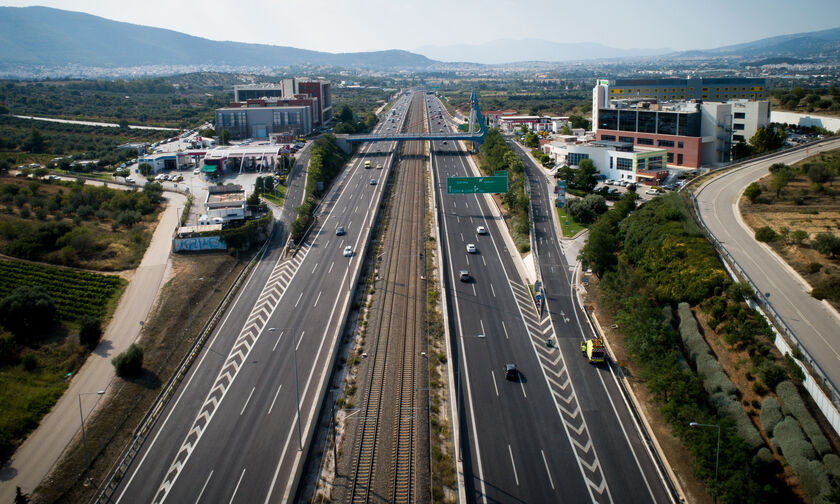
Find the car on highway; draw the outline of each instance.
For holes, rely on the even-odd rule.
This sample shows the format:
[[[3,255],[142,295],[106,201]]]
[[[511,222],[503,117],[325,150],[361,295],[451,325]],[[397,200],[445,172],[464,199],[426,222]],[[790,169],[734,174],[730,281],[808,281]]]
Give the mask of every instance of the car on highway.
[[[459,277],[460,281],[464,282],[468,282],[470,279],[470,275],[468,271],[469,270],[460,270],[459,273]]]
[[[376,179],[370,179],[370,185],[376,185],[377,183]]]
[[[447,144],[447,141],[445,140],[441,143],[446,144]]]
[[[509,363],[504,365],[504,371],[505,379],[515,381],[518,379],[519,375],[518,369],[517,369],[515,364]]]
[[[342,226],[338,226],[335,231],[336,236],[341,236],[345,234],[345,231],[343,227]]]
[[[468,253],[473,254],[477,252],[477,250],[475,244],[471,243],[470,243],[466,245],[466,249]]]
[[[487,233],[485,226],[478,226],[476,229],[476,233],[479,235],[486,235]]]
[[[344,257],[350,257],[353,255],[353,251],[351,245],[350,247],[349,245],[344,248],[343,253]]]

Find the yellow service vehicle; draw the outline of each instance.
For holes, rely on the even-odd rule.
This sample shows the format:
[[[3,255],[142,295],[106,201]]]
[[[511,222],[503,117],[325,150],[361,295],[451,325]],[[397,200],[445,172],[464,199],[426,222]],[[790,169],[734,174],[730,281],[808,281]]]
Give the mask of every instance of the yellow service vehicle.
[[[594,338],[587,340],[581,341],[580,346],[581,351],[587,358],[590,363],[597,364],[605,362],[606,358],[606,350],[602,338]]]

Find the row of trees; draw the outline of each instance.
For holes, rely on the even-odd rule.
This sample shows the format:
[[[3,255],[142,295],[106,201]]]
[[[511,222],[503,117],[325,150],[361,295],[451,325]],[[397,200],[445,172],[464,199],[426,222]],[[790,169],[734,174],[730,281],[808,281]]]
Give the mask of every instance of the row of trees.
[[[508,190],[501,199],[511,221],[515,243],[519,252],[527,252],[530,248],[530,224],[529,211],[530,201],[525,190],[524,166],[518,156],[507,144],[498,129],[492,129],[487,132],[483,143],[479,149],[481,156],[481,171],[488,175],[492,175],[497,171],[506,171],[508,176]]]
[[[296,217],[291,226],[290,234],[295,241],[299,241],[310,223],[312,214],[317,200],[327,189],[334,178],[340,171],[348,157],[337,145],[335,135],[327,134],[316,139],[310,149],[307,183],[305,190],[304,201],[296,210]]]
[[[376,114],[365,112],[357,115],[349,106],[345,104],[338,115],[337,118],[339,122],[334,128],[334,132],[341,134],[365,133],[371,131],[378,121]]]

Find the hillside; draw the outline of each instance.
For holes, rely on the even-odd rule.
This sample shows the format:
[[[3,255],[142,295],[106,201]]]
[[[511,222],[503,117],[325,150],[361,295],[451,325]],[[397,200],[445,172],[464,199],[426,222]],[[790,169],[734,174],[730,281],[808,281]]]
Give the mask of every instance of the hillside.
[[[0,66],[57,66],[134,67],[152,65],[200,65],[261,66],[276,67],[302,64],[362,67],[417,68],[429,66],[435,62],[423,56],[399,50],[337,54],[300,49],[292,47],[210,40],[169,30],[114,21],[88,14],[43,7],[0,7]]]

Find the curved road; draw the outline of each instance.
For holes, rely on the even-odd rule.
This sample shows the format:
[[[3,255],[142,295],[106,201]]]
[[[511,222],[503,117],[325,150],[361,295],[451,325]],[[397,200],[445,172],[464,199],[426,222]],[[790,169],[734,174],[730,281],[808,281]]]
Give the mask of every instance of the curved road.
[[[788,325],[808,352],[835,386],[840,383],[840,316],[826,304],[810,296],[810,289],[796,273],[777,255],[767,246],[756,241],[753,233],[743,222],[738,206],[740,196],[747,185],[766,175],[771,164],[780,162],[791,164],[818,153],[840,148],[840,138],[825,143],[755,161],[705,182],[695,193],[701,218],[711,232],[765,295],[766,300]]]

